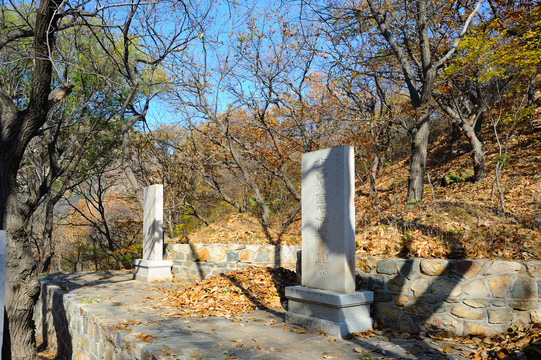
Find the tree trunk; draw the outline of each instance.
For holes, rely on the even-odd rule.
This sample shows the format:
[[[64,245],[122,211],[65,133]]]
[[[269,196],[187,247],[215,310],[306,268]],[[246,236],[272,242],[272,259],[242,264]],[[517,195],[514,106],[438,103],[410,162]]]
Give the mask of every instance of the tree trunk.
[[[483,152],[483,146],[479,140],[476,134],[474,128],[470,124],[467,118],[460,116],[455,116],[456,120],[458,124],[466,136],[470,139],[470,143],[472,147],[471,157],[473,161],[473,182],[481,181],[486,178],[487,174],[485,163],[485,155]],[[479,116],[477,121],[481,121]]]
[[[380,158],[376,151],[376,153],[372,162],[369,178],[370,178],[370,182],[369,195],[373,197],[377,196],[377,193],[376,180],[379,167],[381,161]]]
[[[477,136],[474,130],[470,125],[466,119],[463,119],[460,124],[460,125],[466,135],[469,139],[472,147],[471,159],[472,157],[474,167],[474,171],[473,182],[483,181],[486,177],[485,157],[483,152],[482,145]]]
[[[429,123],[430,115],[428,106],[420,107],[419,109],[417,125],[414,132],[412,142],[412,155],[408,179],[408,186],[406,202],[409,203],[416,203],[422,201],[424,186],[424,177],[426,165],[427,151],[429,132]]]
[[[24,229],[20,228],[15,230],[8,230],[7,256],[6,276],[5,303],[7,315],[6,320],[8,333],[3,335],[6,342],[6,335],[9,336],[8,345],[3,349],[2,359],[37,359],[37,354],[35,338],[35,330],[33,318],[33,309],[38,299],[40,289],[36,264],[33,258],[28,237]]]

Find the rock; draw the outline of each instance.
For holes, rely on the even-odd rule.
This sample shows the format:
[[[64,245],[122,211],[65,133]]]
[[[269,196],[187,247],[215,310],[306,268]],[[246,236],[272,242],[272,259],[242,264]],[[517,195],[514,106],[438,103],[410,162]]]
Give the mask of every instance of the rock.
[[[522,268],[521,264],[517,262],[505,261],[495,261],[486,272],[485,275],[498,275],[504,273],[513,273],[518,271]]]
[[[501,276],[494,277],[487,280],[487,282],[491,291],[493,296],[499,298],[500,298],[504,297],[506,293],[512,278],[510,275],[499,275]]]
[[[416,327],[408,316],[404,315],[400,319],[398,326],[400,331],[411,334],[416,333],[417,331]]]
[[[438,315],[436,316],[432,316],[428,319],[427,319],[425,323],[425,327],[431,332],[444,332],[459,336],[461,335],[462,331],[462,326],[461,322],[449,316],[443,315]]]
[[[429,285],[427,279],[423,278],[418,278],[411,281],[410,288],[415,296],[417,297],[422,295],[428,291]]]
[[[477,276],[482,268],[484,264],[486,264],[487,260],[462,260],[456,261],[453,265],[453,271],[461,276],[461,277],[472,278]]]
[[[464,306],[455,306],[451,309],[451,313],[456,316],[463,319],[472,320],[480,320],[484,318],[484,314],[483,313]]]
[[[539,305],[537,284],[535,280],[530,278],[518,278],[509,294],[511,299],[510,303],[513,309],[520,310],[533,310],[537,309]]]
[[[541,261],[531,261],[527,263],[527,265],[528,273],[533,277],[541,277]]]
[[[403,292],[406,291],[407,293],[407,289],[403,289],[406,282],[405,278],[400,275],[398,275],[390,280],[388,283],[388,289],[391,291]]]
[[[222,248],[221,246],[212,246],[208,248],[208,250],[212,261],[213,261],[217,263],[226,261],[226,253]]]
[[[444,279],[436,278],[431,287],[431,291],[433,294],[442,295],[453,297],[461,296],[462,290],[461,286],[454,282]]]
[[[419,263],[420,263],[419,259],[400,259],[395,261],[398,268],[399,273],[406,277],[410,281],[414,275],[415,276],[419,274]]]
[[[524,330],[530,327],[530,315],[528,311],[514,311],[515,319],[513,324],[520,330]]]
[[[409,297],[405,295],[401,294],[399,295],[394,296],[394,300],[395,304],[399,306],[403,306],[409,301]]]
[[[488,296],[489,292],[482,280],[476,279],[467,284],[462,287],[464,293],[469,296],[475,298],[484,298]]]
[[[399,309],[393,306],[378,306],[382,314],[383,314],[389,319],[394,322],[396,322],[398,321]]]
[[[493,336],[499,333],[499,329],[495,329],[486,325],[478,323],[473,323],[465,322],[463,325],[463,334],[461,335],[478,335]]]
[[[356,263],[356,269],[362,272],[366,273],[370,273],[371,271],[374,267],[374,260],[372,259],[358,259]]]
[[[211,259],[210,253],[209,252],[207,248],[204,248],[197,252],[196,251],[196,256],[198,261],[207,261]]]
[[[439,276],[443,274],[446,270],[448,264],[448,260],[434,259],[423,259],[420,264],[421,270],[422,273],[431,276]]]
[[[262,250],[263,251],[259,251],[254,257],[253,263],[264,263],[268,262],[270,258],[268,253]]]
[[[422,317],[427,317],[431,315],[432,313],[431,309],[428,305],[421,303],[416,303],[411,305],[404,308],[404,312],[410,315],[412,315]]]
[[[376,272],[382,274],[393,275],[397,272],[394,260],[390,259],[383,259],[378,262],[377,265]]]
[[[531,313],[530,311],[530,316],[531,322],[541,323],[541,311],[532,311]]]
[[[252,252],[248,251],[242,251],[240,254],[240,262],[244,262],[248,263],[252,262],[253,258],[254,258],[254,254]]]
[[[503,309],[501,310],[489,310],[488,313],[488,322],[492,324],[500,324],[510,322],[513,320],[513,311]]]

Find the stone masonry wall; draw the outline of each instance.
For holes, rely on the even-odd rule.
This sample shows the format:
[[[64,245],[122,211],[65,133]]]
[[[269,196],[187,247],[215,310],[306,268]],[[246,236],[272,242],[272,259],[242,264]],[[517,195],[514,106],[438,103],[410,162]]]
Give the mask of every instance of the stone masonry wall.
[[[231,244],[167,244],[165,251],[165,258],[173,261],[173,273],[176,278],[189,281],[205,279],[209,277],[230,271],[241,269],[251,265],[275,267],[279,266],[290,269],[295,270],[297,253],[300,249],[300,246],[288,245],[253,245]]]
[[[156,349],[150,344],[145,343],[136,333],[129,333],[117,328],[117,324],[126,320],[119,314],[115,313],[114,307],[104,307],[103,310],[90,309],[90,305],[75,294],[67,294],[59,286],[42,281],[42,285],[40,298],[35,308],[34,319],[36,327],[36,337],[37,343],[57,354],[55,359],[66,360],[120,360],[143,359],[156,359]]]
[[[511,326],[524,327],[534,322],[541,322],[541,261],[448,260],[438,259],[361,259],[357,256],[356,263],[357,288],[374,291],[375,299],[372,311],[373,319],[381,326],[409,332],[430,331],[445,331],[456,335],[501,333]],[[221,244],[167,244],[166,256],[173,261],[173,273],[177,279],[197,280],[250,265],[269,266],[281,266],[295,270],[296,252],[300,250],[300,246],[280,246]]]
[[[516,261],[418,259],[357,259],[357,285],[374,292],[375,300],[372,315],[379,325],[413,333],[421,331],[445,331],[456,335],[479,334],[490,335],[503,332],[511,326],[521,328],[535,322],[541,322],[541,261],[520,262]]]

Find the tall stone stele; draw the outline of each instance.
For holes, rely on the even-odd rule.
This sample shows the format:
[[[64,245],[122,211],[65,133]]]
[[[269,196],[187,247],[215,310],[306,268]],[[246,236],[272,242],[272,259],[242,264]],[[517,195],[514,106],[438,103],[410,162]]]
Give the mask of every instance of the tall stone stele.
[[[138,259],[134,261],[134,279],[149,282],[157,280],[168,280],[172,278],[171,272],[172,264],[172,260],[163,260],[163,240],[164,236],[163,225],[163,185],[152,185],[144,188],[143,238],[143,259]]]
[[[360,332],[372,329],[372,320],[370,316],[370,305],[373,301],[373,291],[355,291],[355,237],[354,223],[355,219],[354,204],[354,148],[347,145],[308,153],[302,155],[302,258],[301,269],[302,277],[301,286],[287,287],[285,292],[288,299],[288,310],[286,314],[286,321],[312,330],[324,332],[336,337],[342,338],[353,332]]]
[[[0,360],[1,360],[2,356],[1,352],[3,339],[4,321],[4,306],[5,302],[4,300],[5,294],[6,272],[7,251],[6,248],[7,245],[6,240],[6,231],[0,229]]]

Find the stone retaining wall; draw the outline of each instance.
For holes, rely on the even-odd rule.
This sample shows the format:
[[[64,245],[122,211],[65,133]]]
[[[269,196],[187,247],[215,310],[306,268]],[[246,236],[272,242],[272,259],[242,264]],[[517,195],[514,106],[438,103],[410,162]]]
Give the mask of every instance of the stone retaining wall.
[[[74,294],[67,294],[59,286],[42,281],[40,298],[35,308],[34,317],[36,328],[36,340],[44,349],[46,348],[57,355],[56,359],[66,360],[70,359],[79,360],[118,360],[141,359],[159,359],[156,355],[157,349],[142,340],[138,333],[129,333],[117,328],[118,324],[127,319],[111,310],[111,306],[103,308],[103,311],[89,309],[89,301],[81,298]]]
[[[357,288],[374,291],[375,299],[372,311],[373,319],[381,326],[414,333],[421,331],[445,331],[456,335],[479,334],[490,335],[503,332],[511,326],[524,327],[534,322],[541,322],[541,261],[448,260],[434,259],[362,259],[356,258]],[[228,271],[240,269],[249,265],[278,266],[295,269],[296,253],[301,246],[278,246],[222,244],[168,244],[166,248],[167,257],[173,261],[173,273],[177,279],[197,280]]]
[[[519,328],[525,327],[534,322],[541,322],[541,261],[520,262],[516,261],[413,259],[357,259],[357,274],[358,286],[374,291],[375,301],[372,311],[373,317],[380,326],[392,328],[411,333],[422,331],[445,331],[456,335],[501,333],[513,325]]]
[[[203,279],[226,272],[241,269],[251,265],[276,267],[280,266],[286,268],[294,270],[296,265],[296,254],[300,250],[300,246],[288,245],[253,245],[231,244],[166,244],[165,257],[173,262],[173,273],[175,277],[190,281]]]

